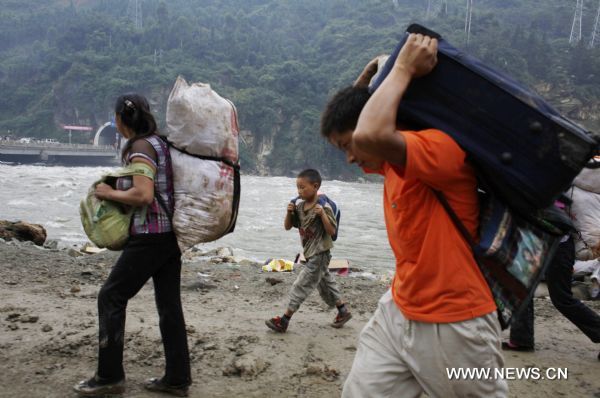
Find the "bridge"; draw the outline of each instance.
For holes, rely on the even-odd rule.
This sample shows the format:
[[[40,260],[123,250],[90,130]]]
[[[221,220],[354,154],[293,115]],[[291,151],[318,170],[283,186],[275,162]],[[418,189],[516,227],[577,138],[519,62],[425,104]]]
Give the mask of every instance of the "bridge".
[[[84,165],[89,164],[117,164],[119,157],[118,149],[113,145],[99,145],[69,144],[42,142],[32,142],[28,143],[12,140],[0,140],[0,161],[24,163],[46,162],[59,163],[72,163]]]
[[[124,143],[112,122],[107,122],[98,129],[94,135],[92,145],[51,142],[41,140],[26,142],[19,140],[0,140],[0,161],[8,162],[27,163],[47,162],[52,163],[62,163],[84,165],[114,165],[119,163],[120,157],[120,146]],[[82,128],[78,126],[63,126],[69,133],[69,141],[71,141],[71,130],[83,130],[88,131],[92,128]]]

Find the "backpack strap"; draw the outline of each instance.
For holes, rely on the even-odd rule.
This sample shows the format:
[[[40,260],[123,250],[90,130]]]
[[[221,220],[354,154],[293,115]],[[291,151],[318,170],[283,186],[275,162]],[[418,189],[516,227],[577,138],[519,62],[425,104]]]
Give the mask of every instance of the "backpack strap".
[[[152,145],[156,153],[157,157],[156,162],[153,162],[156,166],[158,173],[158,167],[161,159],[160,154],[162,153],[168,155],[169,147],[169,143],[166,137],[157,134],[146,138],[146,141]],[[155,197],[159,205],[160,205],[171,222],[173,221],[173,212],[169,211],[169,208],[165,202],[162,196],[155,191]],[[168,164],[170,163],[169,156],[162,160],[167,163],[167,167],[173,167]]]
[[[472,249],[475,249],[476,245],[474,240],[462,222],[452,208],[447,200],[445,196],[442,192],[438,190],[432,189],[433,192],[438,200],[444,208],[456,227]]]
[[[155,193],[155,197],[160,206],[161,206],[167,215],[169,219],[169,221],[173,222],[173,214],[174,213],[170,212],[161,195],[156,195]]]
[[[472,237],[464,225],[450,205],[445,196],[441,191],[433,189],[432,190],[438,200],[444,208],[456,227],[460,232],[463,237],[472,249],[473,257],[475,262],[483,274],[483,268],[476,254],[476,244]],[[493,289],[489,286],[494,300],[497,307],[497,316],[502,330],[506,329],[510,326],[511,316],[506,315],[496,299]],[[528,300],[523,301],[527,302]]]
[[[338,237],[339,227],[341,215],[341,211],[335,202],[329,198],[326,194],[319,194],[317,203],[324,207],[327,203],[331,209],[336,222],[335,234],[332,237],[332,241],[336,241]]]
[[[185,154],[196,158],[205,160],[218,161],[222,162],[231,167],[237,172],[239,173],[240,167],[239,163],[231,160],[225,157],[199,155],[193,154],[189,152],[182,148],[178,147],[169,141],[167,137],[159,136],[169,147],[172,147],[181,152]]]

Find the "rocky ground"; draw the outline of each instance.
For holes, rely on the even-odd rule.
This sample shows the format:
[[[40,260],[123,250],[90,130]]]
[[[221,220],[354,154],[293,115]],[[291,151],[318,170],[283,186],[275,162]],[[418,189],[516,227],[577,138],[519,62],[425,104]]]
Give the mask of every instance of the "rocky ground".
[[[264,320],[283,311],[289,289],[295,277],[293,273],[261,273],[259,265],[237,259],[225,249],[219,253],[187,252],[182,278],[184,307],[188,326],[194,384],[190,392],[191,397],[337,397],[353,360],[358,333],[376,307],[377,300],[386,289],[389,281],[362,277],[338,277],[339,283],[355,317],[343,329],[337,330],[328,326],[335,314],[324,305],[315,292],[294,317],[287,335],[275,334],[265,327]],[[81,256],[74,250],[45,249],[29,244],[0,242],[0,397],[74,397],[70,386],[92,375],[95,365],[97,332],[96,295],[118,254],[111,252]],[[511,397],[600,397],[600,362],[596,359],[600,346],[592,343],[557,312],[546,297],[536,298],[536,353],[506,353],[506,367],[568,368],[567,380],[509,380]],[[127,316],[125,360],[128,382],[126,397],[156,397],[140,388],[145,378],[162,375],[163,355],[151,284],[147,284],[130,303]],[[600,302],[589,302],[598,312]]]

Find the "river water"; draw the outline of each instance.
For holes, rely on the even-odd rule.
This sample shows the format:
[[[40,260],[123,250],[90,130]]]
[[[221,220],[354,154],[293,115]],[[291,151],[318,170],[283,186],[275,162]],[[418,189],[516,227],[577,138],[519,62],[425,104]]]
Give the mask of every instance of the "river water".
[[[78,210],[80,201],[84,196],[92,182],[109,169],[104,167],[72,167],[25,165],[0,165],[0,218],[13,221],[18,220],[42,224],[47,230],[49,239],[59,240],[63,246],[80,245],[88,240],[81,226]],[[232,246],[235,255],[259,261],[274,257],[292,259],[302,250],[297,230],[285,231],[283,227],[286,206],[290,199],[296,195],[295,178],[242,176],[242,193],[239,214],[235,232],[219,240],[204,245],[207,249],[223,246]],[[321,190],[335,200],[342,210],[339,235],[333,250],[333,257],[349,259],[351,265],[371,271],[385,272],[393,270],[394,260],[387,240],[383,218],[382,201],[382,185],[374,183],[356,183],[337,181],[324,181]]]

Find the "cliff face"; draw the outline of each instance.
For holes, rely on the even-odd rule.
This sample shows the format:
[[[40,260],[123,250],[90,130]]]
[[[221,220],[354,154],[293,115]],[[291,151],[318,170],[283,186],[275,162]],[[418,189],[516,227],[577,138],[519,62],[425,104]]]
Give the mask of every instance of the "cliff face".
[[[574,109],[572,113],[575,120],[578,120],[582,122],[584,126],[585,126],[593,132],[600,134],[600,101],[590,101]]]
[[[563,115],[594,133],[600,134],[600,99],[596,97],[584,98],[580,93],[573,90],[571,86],[556,87],[550,83],[544,82],[534,87],[541,95]]]

